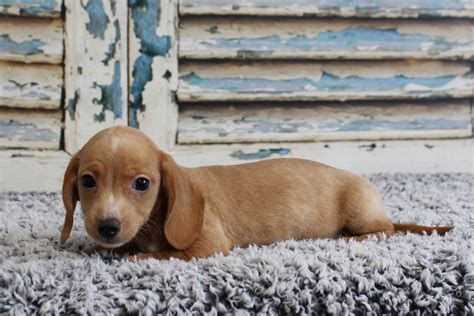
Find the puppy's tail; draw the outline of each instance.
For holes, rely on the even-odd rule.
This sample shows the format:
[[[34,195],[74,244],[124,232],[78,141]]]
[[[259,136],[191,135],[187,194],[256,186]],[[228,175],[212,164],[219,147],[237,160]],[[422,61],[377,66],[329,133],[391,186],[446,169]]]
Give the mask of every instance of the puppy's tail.
[[[417,234],[421,234],[425,233],[429,235],[436,231],[438,235],[442,236],[453,228],[452,226],[446,226],[434,227],[424,226],[413,224],[405,224],[393,223],[394,228],[395,232],[402,232],[406,233],[408,232]]]

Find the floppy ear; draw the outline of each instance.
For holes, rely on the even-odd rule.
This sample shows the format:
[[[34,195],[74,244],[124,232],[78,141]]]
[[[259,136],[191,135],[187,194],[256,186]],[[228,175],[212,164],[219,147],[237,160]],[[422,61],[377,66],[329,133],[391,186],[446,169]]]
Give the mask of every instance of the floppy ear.
[[[195,187],[184,170],[176,164],[172,157],[160,151],[160,169],[162,180],[162,187],[165,192],[159,193],[167,195],[167,213],[164,226],[164,231],[167,241],[175,248],[181,250],[189,248],[199,236],[203,223],[203,218],[204,200],[202,194],[199,189]]]
[[[73,224],[73,217],[77,202],[79,199],[77,184],[77,176],[80,160],[78,151],[71,159],[66,170],[64,177],[62,191],[63,201],[66,211],[65,219],[63,228],[61,234],[60,240],[60,244],[64,244],[68,238],[70,234]]]

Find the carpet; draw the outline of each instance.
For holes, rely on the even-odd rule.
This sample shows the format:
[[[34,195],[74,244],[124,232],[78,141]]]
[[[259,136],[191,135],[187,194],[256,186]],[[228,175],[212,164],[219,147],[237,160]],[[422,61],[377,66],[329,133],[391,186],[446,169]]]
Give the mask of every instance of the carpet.
[[[289,240],[266,246],[235,249],[226,257],[221,255],[189,262],[177,260],[163,261],[126,262],[117,257],[79,254],[79,249],[91,242],[85,232],[80,212],[76,212],[76,224],[69,240],[64,248],[57,245],[64,212],[59,193],[0,193],[0,313],[21,314],[39,313],[116,314],[153,314],[157,313],[200,314],[337,314],[473,314],[474,281],[473,256],[474,200],[474,176],[470,174],[378,174],[369,177],[381,190],[392,218],[400,222],[414,222],[427,225],[455,225],[454,229],[445,236],[399,235],[379,241],[373,239],[362,242],[347,242],[337,239],[295,241]]]

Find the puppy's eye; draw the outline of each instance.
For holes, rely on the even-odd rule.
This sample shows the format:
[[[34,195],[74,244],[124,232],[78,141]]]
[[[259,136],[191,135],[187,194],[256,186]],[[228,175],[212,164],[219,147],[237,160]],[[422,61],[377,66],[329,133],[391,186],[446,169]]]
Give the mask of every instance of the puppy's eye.
[[[91,175],[85,175],[81,177],[81,181],[82,185],[86,188],[92,188],[96,186],[96,183],[94,179]]]
[[[148,179],[141,177],[143,178],[138,178],[134,183],[133,188],[136,190],[141,191],[145,191],[149,186],[150,181]]]

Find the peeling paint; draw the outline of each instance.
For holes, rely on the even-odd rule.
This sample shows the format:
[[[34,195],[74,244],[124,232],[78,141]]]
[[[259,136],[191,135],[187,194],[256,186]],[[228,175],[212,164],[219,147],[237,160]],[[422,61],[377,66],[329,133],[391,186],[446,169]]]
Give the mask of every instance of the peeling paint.
[[[382,0],[366,0],[362,1],[358,0],[320,0],[316,1],[312,0],[301,0],[290,2],[287,0],[252,0],[243,2],[239,0],[181,0],[181,11],[184,13],[216,14],[217,11],[221,14],[247,14],[251,13],[255,15],[295,15],[312,16],[316,15],[323,16],[333,15],[348,16],[360,16],[381,17],[386,16],[395,17],[440,16],[458,16],[462,11],[470,9],[469,1],[463,0],[449,0],[437,1],[415,0],[408,2],[404,1]]]
[[[59,134],[50,129],[46,128],[39,128],[33,124],[29,123],[25,124],[14,120],[0,120],[0,139],[5,139],[19,141],[38,141],[47,142],[59,140]]]
[[[357,120],[341,125],[337,130],[344,131],[365,131],[388,130],[427,130],[434,129],[432,130],[455,129],[462,129],[469,125],[470,120],[458,120],[442,118],[437,119],[421,119],[398,121],[374,120]]]
[[[260,149],[258,152],[254,153],[244,153],[240,150],[238,151],[234,151],[230,156],[234,158],[236,158],[240,160],[253,160],[264,159],[275,155],[280,156],[284,156],[288,155],[291,151],[290,149],[284,148],[271,148],[269,149]]]
[[[104,60],[101,61],[106,65],[108,65],[109,61],[114,57],[117,50],[117,46],[121,38],[120,25],[118,20],[114,21],[115,35],[114,41],[110,44],[109,45],[107,53],[106,51],[106,56]]]
[[[158,36],[156,33],[160,20],[160,0],[129,0],[129,5],[133,22],[135,35],[140,41],[140,55],[134,62],[132,74],[133,79],[130,92],[132,96],[129,108],[129,115],[130,125],[134,127],[138,127],[137,115],[137,111],[145,111],[142,94],[147,83],[153,79],[152,67],[154,56],[165,56],[171,47],[171,38],[168,36]]]
[[[81,4],[83,8],[87,11],[89,17],[89,21],[86,25],[86,28],[91,35],[95,38],[99,37],[100,39],[104,39],[105,35],[105,32],[110,21],[104,10],[103,4],[102,0],[91,0],[85,5],[83,4],[83,0],[81,0]]]
[[[456,47],[469,47],[470,43],[466,44],[451,41],[440,36],[432,36],[421,34],[400,34],[397,29],[391,28],[386,29],[366,28],[347,28],[340,31],[332,31],[320,32],[316,37],[309,37],[301,34],[293,37],[281,37],[277,35],[261,37],[245,38],[247,37],[235,38],[219,38],[211,40],[203,40],[199,44],[207,48],[224,49],[234,49],[238,50],[238,54],[258,57],[271,55],[273,50],[288,50],[292,49],[325,51],[330,50],[367,50],[367,47],[381,51],[414,51],[427,49],[432,54],[450,50]]]
[[[68,100],[66,107],[65,105],[65,110],[69,113],[71,120],[75,120],[76,107],[80,97],[79,91],[77,89],[74,93],[74,98]]]
[[[280,93],[283,92],[292,92],[310,90],[360,90],[364,91],[371,90],[385,90],[404,89],[409,83],[431,88],[439,88],[444,86],[457,77],[453,75],[449,75],[431,78],[423,77],[408,77],[403,75],[399,75],[392,77],[372,77],[370,78],[357,76],[339,77],[331,74],[327,72],[323,72],[321,78],[317,80],[305,77],[292,79],[280,80],[276,80],[261,78],[224,77],[212,78],[203,78],[192,72],[180,78],[190,86],[197,86],[202,89],[227,91],[243,93],[268,92]]]
[[[113,82],[109,85],[97,85],[101,92],[101,99],[93,99],[94,104],[102,105],[102,111],[98,114],[94,115],[94,119],[99,122],[105,122],[105,111],[108,110],[114,112],[114,118],[118,119],[122,117],[122,90],[120,82],[121,78],[120,62],[116,61],[114,67]]]
[[[0,35],[0,53],[16,54],[23,55],[30,55],[39,54],[45,52],[40,48],[46,44],[46,43],[40,40],[36,39],[29,40],[20,42],[17,42],[11,39],[8,34]]]
[[[19,9],[19,14],[22,16],[34,16],[51,15],[55,15],[57,7],[55,0],[0,0],[0,14],[8,14],[10,10],[16,7],[20,8]]]

